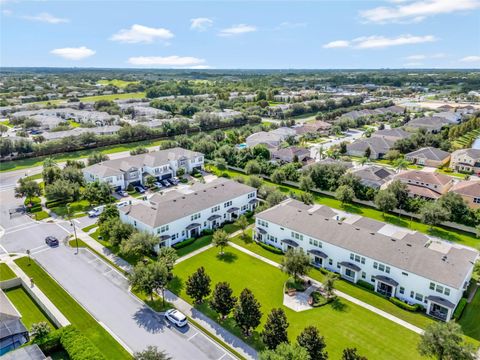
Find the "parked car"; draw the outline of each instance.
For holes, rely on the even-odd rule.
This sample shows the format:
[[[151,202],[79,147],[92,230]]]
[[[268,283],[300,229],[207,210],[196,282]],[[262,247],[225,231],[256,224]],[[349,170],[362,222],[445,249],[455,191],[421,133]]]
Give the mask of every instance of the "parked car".
[[[127,192],[123,190],[118,190],[116,193],[121,196],[123,197],[127,197],[128,196],[128,192]]]
[[[171,181],[172,181],[174,185],[178,185],[179,183],[179,179],[175,177],[176,178],[172,178]]]
[[[168,182],[172,185],[176,185],[173,179],[167,179]]]
[[[136,186],[134,187],[135,191],[136,191],[141,194],[145,193],[145,189],[143,187],[139,186]]]
[[[98,208],[95,208],[89,211],[88,210],[88,215],[91,219],[92,218],[96,217],[100,215],[102,211]]]
[[[170,187],[171,185],[168,181],[164,180],[161,180],[161,183],[166,187]]]
[[[153,185],[157,188],[161,188],[164,186],[159,182],[154,182]]]
[[[55,247],[59,245],[59,243],[58,239],[53,236],[48,236],[45,238],[45,242],[48,246],[53,247]]]
[[[120,202],[115,205],[118,207],[118,208],[129,205],[129,201],[122,201],[124,202]]]
[[[182,313],[179,311],[175,309],[170,309],[165,312],[165,317],[171,322],[177,326],[180,327],[186,326],[188,322],[186,316]]]

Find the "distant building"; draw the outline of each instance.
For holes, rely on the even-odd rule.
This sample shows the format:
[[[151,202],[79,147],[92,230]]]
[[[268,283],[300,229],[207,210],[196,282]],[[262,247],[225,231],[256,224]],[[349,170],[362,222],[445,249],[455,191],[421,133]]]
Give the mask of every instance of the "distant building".
[[[291,136],[296,136],[295,130],[286,127],[282,127],[268,132],[263,131],[252,134],[246,138],[246,143],[248,147],[253,147],[257,145],[263,145],[270,149],[277,149],[284,140]]]
[[[13,350],[2,356],[2,360],[41,360],[52,359],[49,357],[47,358],[37,344],[33,344]]]
[[[405,126],[406,129],[412,131],[416,131],[421,129],[425,129],[428,133],[437,133],[441,131],[441,129],[450,123],[448,120],[442,117],[438,117],[432,116],[434,117],[423,117],[414,119],[409,121]]]
[[[472,208],[480,208],[480,181],[476,180],[476,181],[469,180],[471,181],[462,181],[455,184],[451,189],[451,191],[456,193],[460,195],[468,204]]]
[[[303,135],[311,133],[321,135],[328,135],[331,129],[332,125],[329,123],[322,121],[317,121],[310,123],[306,123],[300,126],[297,126],[293,128],[295,131],[297,135]]]
[[[383,138],[389,141],[395,142],[399,140],[405,139],[411,137],[413,134],[404,130],[400,128],[393,128],[391,129],[385,129],[376,131],[371,134],[371,137],[378,137]]]
[[[384,157],[388,151],[392,149],[394,145],[395,141],[389,140],[388,138],[380,137],[372,137],[368,138],[364,138],[355,140],[352,144],[347,144],[347,154],[351,156],[364,157],[368,148],[370,149],[370,159],[380,159]]]
[[[450,167],[454,170],[460,172],[467,172],[471,173],[480,174],[480,149],[463,149],[455,151],[451,154],[451,158]]]
[[[360,168],[352,170],[351,173],[359,178],[362,185],[376,189],[380,189],[381,187],[392,179],[395,173],[394,171],[387,168],[376,165],[367,165]]]
[[[311,159],[310,154],[310,150],[305,148],[294,146],[290,146],[292,147],[283,148],[276,150],[271,151],[271,159],[283,163],[291,163],[296,159],[300,162],[305,163]]]
[[[416,164],[426,166],[439,168],[447,164],[450,159],[450,153],[437,148],[431,147],[426,147],[406,154],[405,157],[406,160]]]
[[[410,196],[423,198],[429,200],[433,200],[437,199],[451,188],[453,184],[453,179],[449,176],[434,172],[417,171],[411,170],[396,175],[395,178],[406,184]]]

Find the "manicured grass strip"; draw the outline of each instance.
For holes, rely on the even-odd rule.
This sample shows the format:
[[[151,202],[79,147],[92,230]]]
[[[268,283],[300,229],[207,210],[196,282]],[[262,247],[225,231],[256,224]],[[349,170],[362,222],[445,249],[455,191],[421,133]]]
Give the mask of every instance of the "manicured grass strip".
[[[63,314],[66,318],[97,346],[107,359],[131,359],[130,355],[102,326],[79,304],[34,261],[29,265],[28,258],[24,257],[15,260],[15,263],[30,277],[34,278],[36,286],[48,297]]]
[[[470,337],[480,341],[480,292],[478,289],[472,301],[472,302],[467,305],[459,321],[459,325],[460,324],[465,334]]]
[[[359,204],[346,204],[342,205],[340,201],[332,197],[318,193],[312,193],[315,203],[322,204],[337,209],[351,213],[378,220],[384,222],[418,231],[429,235],[474,248],[480,250],[480,239],[476,238],[474,234],[459,230],[437,226],[432,228],[428,225],[424,224],[417,220],[413,220],[409,217],[392,214],[384,214],[380,211],[374,208]],[[282,192],[287,195],[291,193],[298,195],[304,191],[292,186],[286,185],[280,185],[267,180],[263,180],[266,185],[277,187]],[[240,172],[230,170],[220,171],[211,165],[207,165],[209,169],[218,176],[226,175],[232,178],[239,177],[248,178],[248,176]]]
[[[26,327],[30,330],[33,323],[44,322],[48,323],[51,328],[55,330],[55,326],[48,317],[38,306],[24,288],[20,286],[21,287],[12,288],[4,291],[6,295],[20,313],[22,317],[22,321]]]
[[[82,228],[82,231],[87,232],[88,232],[93,229],[99,226],[95,223],[93,224],[88,226],[84,228]]]
[[[186,255],[203,247],[209,245],[212,241],[212,235],[207,235],[197,239],[191,244],[184,247],[176,250],[177,252],[178,257],[181,257]]]
[[[273,267],[230,247],[226,249],[223,256],[218,255],[218,249],[212,248],[176,265],[174,272],[176,276],[170,287],[176,293],[191,303],[193,302],[185,293],[185,281],[199,266],[204,266],[212,281],[212,288],[218,281],[228,281],[237,295],[246,287],[251,290],[262,305],[262,324],[247,341],[258,349],[262,348],[259,335],[267,315],[272,308],[281,307],[285,310],[290,326],[288,330],[290,340],[294,340],[304,327],[311,325],[317,326],[325,337],[330,358],[335,359],[340,358],[343,348],[354,346],[358,348],[359,352],[371,360],[376,359],[421,359],[416,350],[419,339],[419,335],[395,323],[343,299],[331,304],[301,312],[295,312],[283,306],[283,284],[287,279],[287,275]],[[208,300],[198,307],[198,309],[218,322],[228,330],[240,337],[241,335],[231,316],[222,322],[208,306]]]
[[[0,281],[3,281],[12,279],[17,277],[11,268],[5,263],[0,263]]]

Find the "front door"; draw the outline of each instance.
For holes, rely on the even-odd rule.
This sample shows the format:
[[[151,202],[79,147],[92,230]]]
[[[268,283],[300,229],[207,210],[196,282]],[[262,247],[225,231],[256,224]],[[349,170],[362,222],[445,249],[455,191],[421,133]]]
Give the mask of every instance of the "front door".
[[[388,297],[391,297],[393,292],[393,290],[392,286],[379,282],[377,286],[377,292]]]
[[[313,263],[314,266],[318,267],[322,267],[323,265],[323,259],[317,256],[314,256]]]
[[[198,228],[194,228],[190,230],[190,237],[192,237],[193,238],[198,236],[199,232],[198,233]]]

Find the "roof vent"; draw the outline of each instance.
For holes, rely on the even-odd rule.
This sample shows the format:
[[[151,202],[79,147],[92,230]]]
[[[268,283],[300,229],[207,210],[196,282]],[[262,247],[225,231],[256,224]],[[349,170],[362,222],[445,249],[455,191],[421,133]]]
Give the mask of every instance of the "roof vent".
[[[447,255],[445,255],[442,257],[442,261],[446,261],[447,259]]]
[[[409,247],[412,247],[412,244],[409,243],[405,244]]]
[[[329,219],[327,218],[323,219],[326,221],[329,221]]]
[[[356,230],[360,230],[360,228],[356,227],[355,228]]]
[[[182,195],[182,199],[185,199],[187,197],[183,196]]]
[[[342,225],[342,222],[338,222],[339,225]]]
[[[396,239],[392,238],[391,237],[391,241],[396,242]]]
[[[176,202],[176,199],[173,199],[173,202]]]
[[[197,191],[196,193],[195,191],[194,195],[198,195]]]
[[[371,235],[375,235],[375,233],[374,232],[370,232]]]

